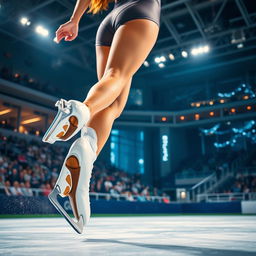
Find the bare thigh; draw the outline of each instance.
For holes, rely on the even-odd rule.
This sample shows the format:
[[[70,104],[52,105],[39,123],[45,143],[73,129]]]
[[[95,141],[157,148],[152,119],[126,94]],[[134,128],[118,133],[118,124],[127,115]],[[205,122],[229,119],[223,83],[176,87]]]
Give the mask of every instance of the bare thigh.
[[[99,81],[103,76],[105,72],[105,69],[107,62],[110,50],[110,47],[108,46],[96,46],[96,56],[97,72],[97,76]]]
[[[103,77],[90,89],[84,102],[89,108],[92,114],[93,115],[105,109],[114,103],[116,104],[118,98],[131,79],[147,57],[154,45],[159,31],[157,24],[149,20],[141,19],[137,19],[128,22],[118,28],[114,35],[114,36],[107,60],[105,71]]]
[[[130,89],[133,76],[142,64],[150,52],[154,45],[158,36],[159,28],[154,22],[143,19],[139,19],[130,21],[119,27],[115,34],[111,47],[103,46],[96,46],[97,66],[97,72],[99,80],[106,75],[110,74],[119,77],[120,83],[120,92],[117,98],[110,106],[118,106],[120,114],[121,113],[126,103]]]
[[[143,63],[147,57],[154,45],[158,36],[159,28],[156,23],[149,20],[143,19],[135,19],[137,20],[132,20],[119,27],[115,33],[109,54],[105,70],[104,76],[113,71],[117,73],[120,78],[129,80],[137,71]]]

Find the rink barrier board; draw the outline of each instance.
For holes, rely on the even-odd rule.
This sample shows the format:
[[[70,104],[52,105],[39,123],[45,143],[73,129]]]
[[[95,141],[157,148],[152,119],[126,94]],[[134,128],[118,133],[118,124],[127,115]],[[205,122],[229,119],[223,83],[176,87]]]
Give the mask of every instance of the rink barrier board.
[[[94,214],[184,214],[188,213],[194,214],[227,213],[242,213],[241,201],[231,202],[209,203],[204,202],[202,203],[171,203],[169,204],[153,202],[136,202],[107,200],[91,200],[91,212]],[[32,197],[12,196],[8,196],[0,195],[0,214],[56,214],[57,210],[52,206],[47,197],[39,196]],[[71,214],[71,207],[68,198],[60,198],[60,201],[66,211],[67,210]]]
[[[243,214],[256,214],[256,201],[242,201],[241,204],[241,210]]]

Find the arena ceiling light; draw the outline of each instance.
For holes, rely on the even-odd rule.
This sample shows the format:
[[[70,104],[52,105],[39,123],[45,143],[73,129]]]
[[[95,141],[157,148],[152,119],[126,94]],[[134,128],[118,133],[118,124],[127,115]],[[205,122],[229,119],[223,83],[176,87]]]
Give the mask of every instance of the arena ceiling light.
[[[166,57],[165,56],[161,56],[160,59],[161,62],[166,62]]]
[[[145,67],[149,67],[149,62],[148,61],[144,61],[144,65]]]
[[[161,57],[157,57],[154,59],[155,63],[160,64],[158,63],[166,62],[166,57],[164,56],[159,56]]]
[[[210,51],[210,47],[207,45],[203,45],[205,46],[201,46],[196,48],[192,48],[191,50],[191,54],[194,56],[195,56],[208,53]]]
[[[21,122],[21,124],[24,124],[22,125],[27,124],[28,124],[40,121],[42,119],[40,117],[36,117],[34,118],[28,119]]]
[[[165,66],[165,64],[164,63],[160,63],[157,65],[161,68],[164,68]]]
[[[154,60],[156,64],[157,62],[157,64],[161,62],[160,57],[156,57]]]
[[[20,19],[20,23],[24,26],[29,26],[31,23],[27,17],[23,17]]]
[[[233,31],[231,38],[231,44],[239,44],[245,42],[246,40],[245,32],[242,30],[235,30],[237,31]]]
[[[176,60],[175,59],[175,58],[174,54],[170,53],[169,55],[169,59],[172,61]]]
[[[6,110],[1,110],[0,112],[0,116],[3,115],[4,115],[11,112],[13,110],[11,109],[4,109]]]
[[[40,25],[38,25],[37,27],[36,25],[35,32],[45,37],[47,37],[49,35],[49,31],[47,29]]]
[[[238,45],[237,43],[237,48],[240,49],[244,47],[244,44],[243,43],[239,43]]]
[[[188,55],[187,51],[182,51],[181,54],[183,58],[187,58],[188,56]]]

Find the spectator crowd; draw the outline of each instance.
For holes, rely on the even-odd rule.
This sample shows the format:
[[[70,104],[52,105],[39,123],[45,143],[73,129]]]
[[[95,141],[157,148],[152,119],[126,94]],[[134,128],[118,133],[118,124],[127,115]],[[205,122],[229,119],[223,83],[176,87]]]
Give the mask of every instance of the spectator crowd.
[[[256,175],[251,174],[249,175],[244,175],[240,173],[238,173],[234,179],[233,179],[231,184],[222,191],[220,192],[227,193],[256,193]]]
[[[67,153],[67,148],[54,145],[48,145],[39,141],[22,139],[17,137],[0,135],[0,181],[1,193],[8,195],[14,195],[33,196],[31,188],[38,189],[39,195],[47,196],[51,191],[55,184],[62,166],[62,164]],[[164,196],[163,202],[168,203],[170,199],[164,194],[160,193],[159,189],[148,186],[142,183],[142,179],[140,174],[130,174],[112,166],[107,166],[100,161],[96,162],[92,174],[90,185],[90,192],[99,193],[107,193],[110,198],[116,198],[120,196],[125,196],[126,200],[133,201],[150,201],[152,196]]]
[[[178,169],[177,167],[177,171],[179,169],[178,176],[188,177],[193,176],[208,175],[212,173],[214,169],[215,170],[220,167],[223,168],[228,168],[230,164],[231,163],[240,156],[245,153],[243,150],[239,151],[234,151],[229,149],[224,152],[217,152],[198,157],[192,154],[188,157],[182,160]]]

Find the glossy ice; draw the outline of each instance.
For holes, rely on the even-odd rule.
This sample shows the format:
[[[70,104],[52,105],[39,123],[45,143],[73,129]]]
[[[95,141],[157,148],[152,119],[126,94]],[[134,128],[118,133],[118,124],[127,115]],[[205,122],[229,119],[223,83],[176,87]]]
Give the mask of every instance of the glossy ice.
[[[172,255],[176,256],[200,255],[204,256],[218,255],[231,256],[256,255],[256,216],[167,216],[161,217],[124,217],[92,218],[83,235],[79,235],[75,233],[63,218],[8,219],[0,219],[0,255],[24,255],[28,256],[33,255],[48,256],[55,255],[68,256],[77,255],[98,256],[133,255],[137,256],[142,255],[156,256],[161,255]]]

